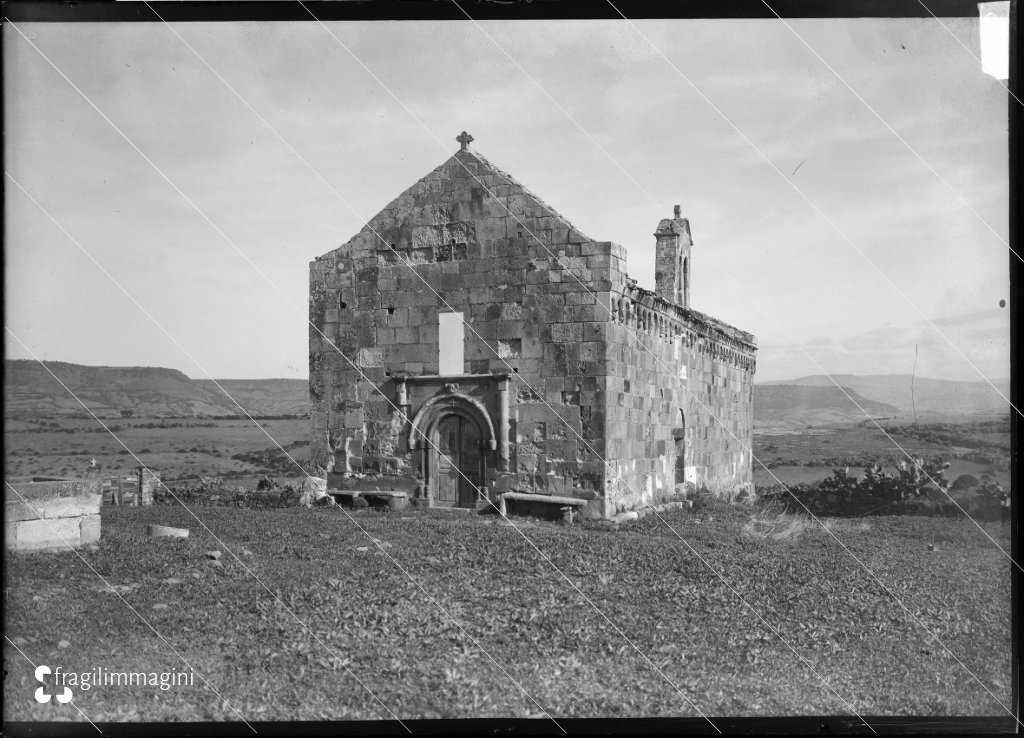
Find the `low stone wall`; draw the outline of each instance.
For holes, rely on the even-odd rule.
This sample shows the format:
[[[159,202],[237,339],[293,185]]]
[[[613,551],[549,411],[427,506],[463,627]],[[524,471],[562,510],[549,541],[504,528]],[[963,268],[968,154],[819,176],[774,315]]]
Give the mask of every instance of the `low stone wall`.
[[[101,533],[100,510],[102,495],[102,480],[97,477],[87,479],[33,482],[8,482],[5,486],[5,547],[9,550],[67,549],[68,545],[77,547],[99,541]]]

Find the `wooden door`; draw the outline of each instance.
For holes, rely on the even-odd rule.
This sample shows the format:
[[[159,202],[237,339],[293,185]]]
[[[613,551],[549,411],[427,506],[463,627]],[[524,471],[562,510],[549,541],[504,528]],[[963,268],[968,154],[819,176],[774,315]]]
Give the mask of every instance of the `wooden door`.
[[[451,415],[441,420],[437,427],[437,472],[435,488],[435,505],[446,506],[473,507],[476,503],[481,482],[481,444],[479,431],[475,423],[461,416]]]
[[[460,487],[459,507],[474,507],[479,495],[477,491],[481,483],[480,476],[481,455],[479,431],[474,423],[462,418],[461,426],[460,468],[464,475],[459,477]]]
[[[459,503],[460,476],[459,471],[460,427],[461,418],[456,416],[448,416],[440,421],[438,427],[436,492],[435,503],[441,506],[453,506]]]

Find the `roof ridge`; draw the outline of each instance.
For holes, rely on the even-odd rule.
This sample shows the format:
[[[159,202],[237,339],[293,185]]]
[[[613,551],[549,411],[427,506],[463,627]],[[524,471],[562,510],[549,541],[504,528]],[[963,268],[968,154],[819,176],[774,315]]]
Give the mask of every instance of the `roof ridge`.
[[[586,241],[594,241],[573,224],[567,217],[536,194],[513,176],[492,162],[476,150],[455,152],[445,164],[454,159],[458,159],[461,154],[467,154],[475,158],[505,180],[509,184],[519,188],[525,195],[534,200],[537,205],[552,212],[556,216],[565,221],[570,228],[577,233]]]

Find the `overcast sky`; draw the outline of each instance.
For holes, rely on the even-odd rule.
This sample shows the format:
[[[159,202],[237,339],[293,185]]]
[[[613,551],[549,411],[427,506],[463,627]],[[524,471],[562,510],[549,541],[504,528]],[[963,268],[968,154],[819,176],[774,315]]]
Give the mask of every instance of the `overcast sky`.
[[[4,25],[6,171],[178,340],[194,361],[164,335],[8,178],[6,182],[6,325],[42,358],[88,364],[170,366],[198,378],[307,377],[308,262],[346,241],[395,196],[449,157],[463,128],[476,137],[472,147],[517,179],[593,238],[626,246],[630,276],[653,287],[654,228],[679,203],[693,230],[692,306],[759,336],[758,380],[782,379],[818,373],[910,373],[918,345],[918,375],[971,381],[982,378],[946,341],[947,337],[990,379],[1009,374],[1008,255],[1007,92],[960,43],[978,54],[978,19],[931,19],[786,21],[866,102],[862,102],[779,20],[519,22],[390,22],[326,24],[341,43],[316,23],[192,23],[160,24],[20,24],[19,28],[245,254],[244,258],[12,27]],[[187,43],[305,159],[337,194],[320,181],[196,55]],[[869,105],[925,160],[924,164],[875,116]],[[7,335],[7,358],[30,357]]]

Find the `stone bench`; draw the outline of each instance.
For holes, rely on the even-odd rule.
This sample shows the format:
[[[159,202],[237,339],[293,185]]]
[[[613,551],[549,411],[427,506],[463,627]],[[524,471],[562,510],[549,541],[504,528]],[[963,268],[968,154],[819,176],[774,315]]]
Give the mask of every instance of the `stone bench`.
[[[578,509],[586,505],[590,501],[573,497],[517,492],[507,492],[500,495],[499,500],[499,511],[502,516],[507,516],[507,501],[521,501],[535,503],[541,503],[559,506],[565,522],[571,524],[578,513]]]
[[[386,503],[389,509],[398,510],[403,509],[408,506],[408,495],[405,491],[393,490],[343,490],[329,489],[327,493],[340,502],[339,498],[347,498],[349,502],[354,503],[356,498],[371,499],[383,499]]]
[[[415,480],[391,476],[355,477],[329,471],[327,475],[327,487],[331,492],[374,491],[381,489],[399,492],[404,492],[412,499],[418,482]]]

